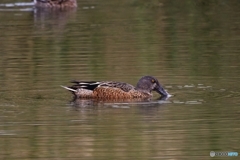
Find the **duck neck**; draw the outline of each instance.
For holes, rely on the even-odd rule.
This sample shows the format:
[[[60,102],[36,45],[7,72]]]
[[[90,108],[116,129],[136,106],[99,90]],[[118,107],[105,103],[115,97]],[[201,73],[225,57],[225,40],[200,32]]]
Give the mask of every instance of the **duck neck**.
[[[153,95],[151,93],[151,90],[146,86],[142,86],[141,84],[141,86],[137,84],[137,86],[135,88],[136,90],[144,93],[149,95]]]

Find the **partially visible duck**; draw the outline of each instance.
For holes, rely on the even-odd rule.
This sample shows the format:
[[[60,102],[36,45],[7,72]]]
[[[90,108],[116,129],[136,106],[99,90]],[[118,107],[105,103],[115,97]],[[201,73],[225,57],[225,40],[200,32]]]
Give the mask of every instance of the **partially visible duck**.
[[[45,8],[43,7],[58,8],[72,8],[77,7],[77,1],[75,0],[34,0],[34,5],[37,7],[41,7]]]

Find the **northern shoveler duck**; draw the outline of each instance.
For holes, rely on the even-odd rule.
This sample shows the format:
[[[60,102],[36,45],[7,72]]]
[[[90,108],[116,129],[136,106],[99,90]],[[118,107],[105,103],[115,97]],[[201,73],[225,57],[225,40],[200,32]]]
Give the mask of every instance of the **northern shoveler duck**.
[[[77,3],[76,0],[34,0],[34,3],[36,7],[47,7],[45,8],[49,7],[52,8],[50,7],[55,8],[70,8],[77,7]]]
[[[157,79],[151,76],[145,76],[140,79],[135,87],[130,84],[122,82],[106,81],[100,81],[102,82],[94,81],[73,81],[71,82],[75,84],[74,85],[70,87],[62,86],[64,88],[72,92],[75,96],[75,98],[92,98],[111,99],[125,99],[144,98],[148,98],[152,97],[152,95],[151,91],[155,91],[159,93],[161,96],[165,96],[166,97],[170,96],[167,91],[163,88]]]

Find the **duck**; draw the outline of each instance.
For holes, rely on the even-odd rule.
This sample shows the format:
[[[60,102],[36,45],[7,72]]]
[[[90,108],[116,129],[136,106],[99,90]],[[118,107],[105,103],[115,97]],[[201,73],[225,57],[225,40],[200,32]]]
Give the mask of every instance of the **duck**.
[[[108,99],[123,99],[146,98],[150,98],[153,96],[152,91],[156,91],[159,94],[164,97],[170,97],[170,95],[163,87],[155,77],[151,76],[143,76],[138,82],[135,88],[132,84],[129,84],[124,82],[108,81],[77,81],[75,80],[70,82],[74,84],[71,87],[61,86],[71,92],[75,97],[76,98],[87,98]]]
[[[45,8],[76,8],[77,6],[77,1],[75,0],[34,0],[34,4],[36,7]]]

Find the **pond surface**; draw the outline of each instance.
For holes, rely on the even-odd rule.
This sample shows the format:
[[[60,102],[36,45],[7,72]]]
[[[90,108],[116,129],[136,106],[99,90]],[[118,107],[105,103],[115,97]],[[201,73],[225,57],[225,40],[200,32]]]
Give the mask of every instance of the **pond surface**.
[[[96,0],[86,1],[78,0],[79,9],[66,11],[50,10],[35,10],[28,6],[11,6],[0,5],[0,56],[0,159],[87,159],[91,160],[103,159],[212,159],[209,155],[210,151],[233,151],[240,152],[239,126],[240,122],[240,53],[240,2],[236,0],[228,1],[173,1],[159,0],[147,1],[141,0],[101,2]],[[159,100],[156,93],[151,101],[138,102],[104,101],[86,101],[80,100],[72,102],[72,95],[59,85],[69,85],[71,80],[109,80],[126,82],[135,85],[140,78],[145,75],[151,75],[156,77],[173,96],[166,100]],[[15,4],[10,0],[3,0],[2,4]]]

